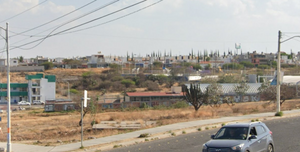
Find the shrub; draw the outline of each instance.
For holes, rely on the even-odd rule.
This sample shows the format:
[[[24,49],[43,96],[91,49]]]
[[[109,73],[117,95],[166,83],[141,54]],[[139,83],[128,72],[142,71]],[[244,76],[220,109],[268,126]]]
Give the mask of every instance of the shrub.
[[[263,69],[270,69],[270,66],[268,65],[258,65],[258,67],[256,68]]]
[[[91,123],[91,127],[92,126],[97,123],[96,122],[94,119]]]
[[[135,82],[129,79],[125,79],[120,82],[125,85],[126,88],[128,88],[132,85],[135,85]]]
[[[176,136],[176,135],[173,131],[171,134],[172,136]]]
[[[123,77],[121,76],[115,76],[110,80],[115,81],[122,81],[123,79]]]
[[[70,89],[70,93],[74,94],[78,94],[80,92],[78,90],[74,89]]]
[[[182,131],[182,134],[186,134],[186,131]]]
[[[111,86],[111,81],[105,80],[107,81],[103,81],[103,82],[99,84],[98,89],[104,89],[109,90],[109,89]]]
[[[147,87],[147,91],[159,91],[160,90],[158,84],[155,82],[147,80],[145,83],[146,87]]]
[[[187,108],[189,105],[188,106],[187,102],[183,101],[179,101],[175,103],[171,106],[176,109],[183,108]]]
[[[141,108],[145,108],[143,109],[149,108],[149,107],[146,102],[143,102],[140,107]]]
[[[122,145],[114,145],[113,148],[117,148],[122,147]]]
[[[120,81],[117,81],[112,83],[111,91],[123,91],[125,89],[124,85],[122,85]]]
[[[283,112],[281,111],[276,113],[275,112],[275,116],[281,116],[279,117],[283,116]]]
[[[196,130],[200,131],[203,129],[199,128]]]
[[[86,72],[85,71],[82,75],[82,77],[85,77],[83,78],[91,76],[92,72],[90,71]]]
[[[144,134],[139,134],[141,135],[137,138],[144,138],[149,137],[149,134],[147,133],[142,133]]]

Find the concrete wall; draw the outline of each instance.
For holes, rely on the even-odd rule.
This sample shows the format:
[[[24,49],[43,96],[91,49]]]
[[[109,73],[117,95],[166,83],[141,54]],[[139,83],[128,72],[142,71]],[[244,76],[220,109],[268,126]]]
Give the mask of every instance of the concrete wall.
[[[55,98],[55,93],[56,95],[55,88],[56,90],[55,82],[48,82],[48,79],[42,78],[41,81],[41,94],[40,92],[41,96],[41,100],[43,101],[56,99]]]
[[[33,71],[40,72],[44,71],[44,66],[16,66],[14,67],[10,67],[10,71],[13,72],[20,72],[25,71],[23,72]],[[5,71],[8,69],[5,67],[0,67],[0,71]]]

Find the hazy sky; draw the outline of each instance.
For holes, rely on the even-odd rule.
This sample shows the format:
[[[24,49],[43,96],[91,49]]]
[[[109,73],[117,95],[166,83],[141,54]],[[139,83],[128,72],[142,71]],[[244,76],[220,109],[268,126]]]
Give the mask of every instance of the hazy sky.
[[[222,52],[235,49],[235,43],[240,43],[243,53],[255,51],[262,52],[277,52],[278,30],[283,32],[283,40],[293,36],[300,35],[300,0],[294,0],[175,0],[164,0],[157,4],[121,19],[92,28],[77,32],[73,32],[110,21],[145,7],[159,1],[160,0],[148,0],[133,7],[108,16],[105,15],[113,12],[138,2],[138,0],[120,0],[104,8],[99,9],[115,0],[0,0],[0,26],[5,28],[5,23],[9,21],[9,45],[12,50],[10,52],[11,57],[15,57],[22,56],[26,58],[36,57],[37,55],[51,58],[58,57],[89,56],[100,51],[105,55],[125,56],[127,52],[143,56],[152,52],[172,52],[172,55],[186,55],[193,50],[195,52],[206,50],[218,50]],[[296,52],[300,51],[300,38],[296,38],[281,44],[282,50],[288,53],[292,50]],[[59,33],[83,23],[88,23],[63,33]],[[0,41],[0,49],[3,50],[5,44],[3,38]],[[6,53],[1,53],[0,58],[6,57]],[[45,39],[41,39],[52,34],[57,34]],[[5,32],[1,29],[1,36],[5,36]],[[39,39],[44,40],[30,43]]]

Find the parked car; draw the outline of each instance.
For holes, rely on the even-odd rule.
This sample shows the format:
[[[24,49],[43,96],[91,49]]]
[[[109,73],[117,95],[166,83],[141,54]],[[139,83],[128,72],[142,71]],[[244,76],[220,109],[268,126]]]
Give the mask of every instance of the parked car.
[[[266,125],[262,122],[252,122],[250,123],[239,123],[229,124],[222,127],[215,135],[211,135],[211,140],[204,144],[203,143],[203,147],[202,152],[238,152],[258,152],[263,151],[270,152],[274,152],[274,144],[273,140],[272,133]]]
[[[18,105],[30,105],[30,102],[25,101],[22,101],[18,102]]]
[[[32,104],[33,103],[35,105],[42,104],[40,105],[45,104],[45,102],[40,100],[33,100]]]

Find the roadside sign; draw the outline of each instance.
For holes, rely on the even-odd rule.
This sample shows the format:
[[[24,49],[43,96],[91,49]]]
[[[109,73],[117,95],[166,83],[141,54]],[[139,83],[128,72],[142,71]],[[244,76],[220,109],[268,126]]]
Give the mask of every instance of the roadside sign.
[[[272,85],[277,85],[277,71],[275,71],[275,75],[271,83],[269,84]],[[281,74],[280,81],[281,79],[280,85],[282,83],[283,79],[284,72],[280,72]]]

